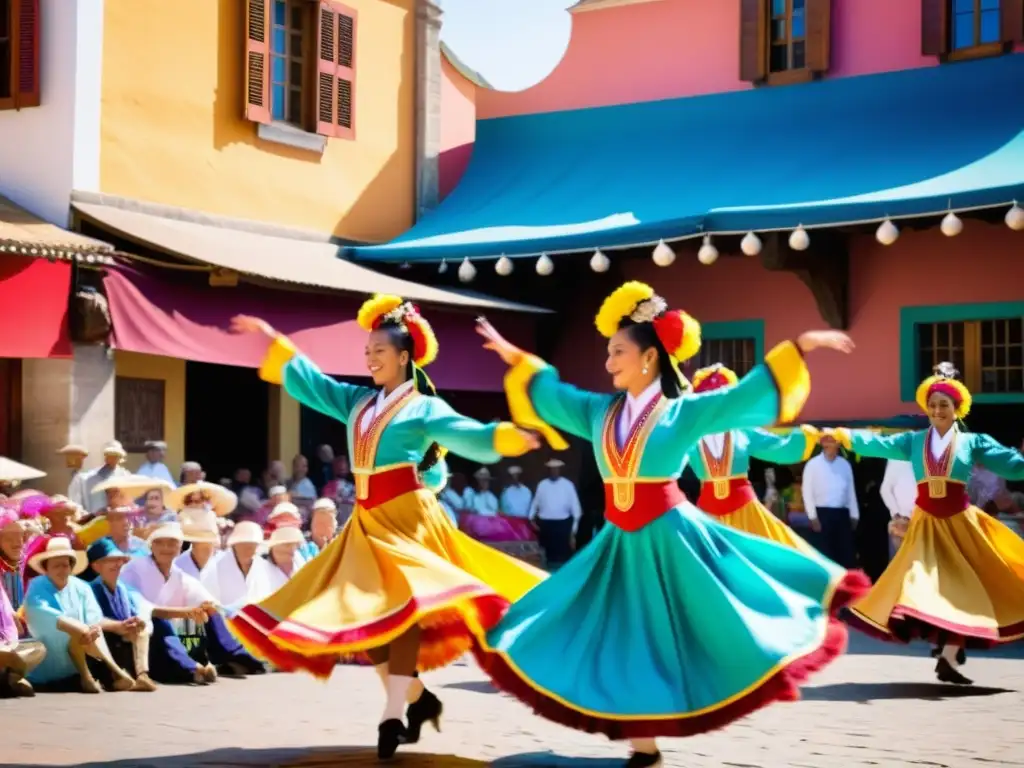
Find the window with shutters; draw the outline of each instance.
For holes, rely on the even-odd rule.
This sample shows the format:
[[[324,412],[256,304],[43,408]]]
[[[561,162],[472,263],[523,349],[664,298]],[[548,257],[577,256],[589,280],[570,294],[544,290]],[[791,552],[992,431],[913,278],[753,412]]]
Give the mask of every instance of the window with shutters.
[[[1016,43],[1024,41],[1024,0],[922,0],[922,53],[937,56],[944,61],[958,61],[1000,55],[1012,51]]]
[[[757,84],[787,84],[805,82],[821,76],[828,70],[830,61],[831,0],[741,0],[740,57],[741,79]]]
[[[165,384],[164,380],[134,378],[117,376],[115,380],[115,436],[129,453],[144,452],[146,440],[164,440],[165,392]]]
[[[1008,317],[980,320],[924,323],[917,325],[917,352],[918,378],[922,379],[930,374],[934,366],[945,361],[953,363],[961,373],[964,382],[973,393],[999,395],[1024,394],[1024,317]]]
[[[0,0],[0,110],[40,106],[39,72],[39,0]]]
[[[357,15],[354,10],[331,0],[247,0],[246,87],[246,118],[258,123],[285,127],[329,137],[354,138],[355,47]]]
[[[695,370],[716,364],[720,364],[732,370],[740,377],[745,375],[759,362],[757,358],[757,339],[753,337],[741,337],[737,338],[718,338],[704,340],[698,354],[696,364],[692,369]]]

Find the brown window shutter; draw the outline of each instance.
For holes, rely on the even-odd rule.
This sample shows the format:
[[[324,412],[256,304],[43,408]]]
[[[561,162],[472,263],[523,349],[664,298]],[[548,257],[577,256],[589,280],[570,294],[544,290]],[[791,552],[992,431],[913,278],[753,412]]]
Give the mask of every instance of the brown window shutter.
[[[40,79],[40,0],[16,0],[12,4],[12,20],[11,30],[16,41],[16,46],[13,52],[14,98],[14,105],[16,109],[39,106],[41,102]]]
[[[805,12],[806,16],[806,68],[815,73],[823,73],[828,71],[830,67],[831,11],[832,0],[806,0]]]
[[[337,13],[337,30],[338,50],[336,84],[335,136],[353,140],[355,133],[355,85],[357,12],[353,9],[333,3]]]
[[[337,14],[329,2],[320,2],[317,30],[317,43],[316,118],[316,133],[325,136],[335,136],[335,120],[336,112],[335,86],[338,66]]]
[[[270,53],[270,29],[269,0],[246,0],[246,62],[245,113],[246,119],[260,123],[271,123],[269,55]]]
[[[1019,43],[1024,41],[1024,0],[1002,0],[1000,8],[1001,12],[1001,39],[1008,43]]]
[[[921,0],[921,37],[922,55],[929,56],[940,56],[949,52],[949,0]]]
[[[767,0],[740,0],[740,80],[755,83],[762,82],[767,74]]]

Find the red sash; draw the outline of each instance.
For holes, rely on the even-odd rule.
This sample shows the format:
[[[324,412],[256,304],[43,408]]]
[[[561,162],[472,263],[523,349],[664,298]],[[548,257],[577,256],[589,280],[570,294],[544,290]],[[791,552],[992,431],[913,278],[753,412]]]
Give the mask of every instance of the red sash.
[[[358,504],[365,509],[371,509],[382,505],[402,495],[423,488],[415,468],[411,466],[401,466],[371,474],[367,478],[367,492],[365,498],[357,499]]]
[[[745,477],[736,477],[728,479],[728,495],[724,498],[716,498],[714,490],[715,480],[703,482],[697,505],[703,512],[716,516],[723,516],[734,512],[746,504],[757,501],[757,495],[749,480]]]
[[[608,483],[604,484],[605,496],[605,516],[607,521],[627,532],[638,531],[684,501],[685,497],[675,480],[662,482],[637,482],[633,484],[634,493],[633,502],[630,509],[624,511],[617,508],[614,502],[614,484]]]
[[[951,481],[946,478],[939,478],[943,483],[945,494],[941,497],[931,497],[928,480],[917,483],[917,496],[915,501],[916,505],[929,514],[937,518],[943,519],[952,517],[966,510],[970,505],[970,501],[965,483]]]

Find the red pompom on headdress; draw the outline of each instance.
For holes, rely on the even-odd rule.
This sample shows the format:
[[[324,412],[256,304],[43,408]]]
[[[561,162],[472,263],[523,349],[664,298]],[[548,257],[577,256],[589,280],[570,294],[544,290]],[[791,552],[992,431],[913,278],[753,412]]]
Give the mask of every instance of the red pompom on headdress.
[[[422,368],[434,361],[438,351],[438,342],[430,325],[421,314],[417,306],[396,296],[378,294],[364,302],[357,316],[357,322],[366,332],[378,329],[382,324],[387,323],[402,326],[409,333],[413,341],[413,363]]]

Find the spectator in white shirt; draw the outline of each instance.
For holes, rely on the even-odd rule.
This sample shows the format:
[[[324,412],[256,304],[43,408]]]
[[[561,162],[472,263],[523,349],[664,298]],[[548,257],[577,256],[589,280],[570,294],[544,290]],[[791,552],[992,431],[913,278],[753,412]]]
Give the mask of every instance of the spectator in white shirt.
[[[164,461],[167,446],[166,442],[151,440],[145,442],[146,454],[146,460],[139,468],[136,474],[166,481],[174,488],[178,486]]]
[[[839,444],[830,436],[824,436],[820,442],[822,452],[808,461],[803,470],[802,493],[804,506],[819,549],[824,555],[845,568],[852,568],[855,564],[854,541],[853,533],[859,520],[859,511],[852,467],[846,459],[838,455]]]
[[[470,512],[483,516],[493,517],[498,515],[499,505],[498,498],[490,489],[490,484],[492,477],[490,472],[486,467],[482,467],[473,474],[477,484],[477,488],[466,492],[464,497],[466,505]]]
[[[551,459],[546,464],[550,475],[538,484],[531,509],[531,519],[537,521],[540,545],[544,550],[548,564],[562,564],[568,560],[574,548],[575,537],[582,514],[582,509],[576,488],[570,480],[561,476],[561,471],[565,463],[557,459]]]
[[[500,508],[505,516],[529,519],[532,503],[532,491],[521,482],[522,470],[520,466],[510,466],[507,471],[510,478],[510,482],[501,493]]]
[[[896,460],[888,460],[879,491],[881,497],[889,512],[893,521],[908,520],[911,516],[915,505],[917,492],[917,483],[911,462]],[[896,545],[891,536],[889,546],[889,553],[890,559],[895,555]]]

